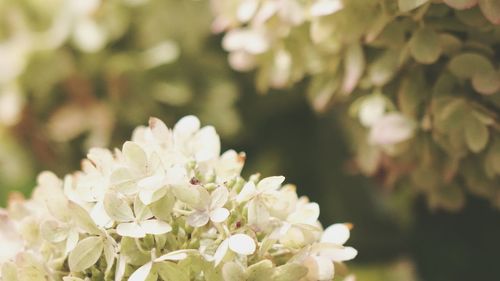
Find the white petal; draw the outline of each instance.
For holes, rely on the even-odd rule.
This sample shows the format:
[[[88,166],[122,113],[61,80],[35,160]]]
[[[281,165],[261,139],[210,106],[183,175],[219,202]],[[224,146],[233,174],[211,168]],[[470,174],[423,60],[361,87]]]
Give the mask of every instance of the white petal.
[[[132,167],[139,170],[144,172],[147,166],[147,156],[145,151],[137,143],[129,141],[128,141],[126,142],[125,142],[122,148],[122,152],[124,157],[125,157],[126,162]]]
[[[303,206],[300,206],[300,208],[291,214],[287,220],[291,223],[304,224],[315,225],[320,213],[319,206],[317,203],[309,203]]]
[[[117,232],[120,236],[136,238],[141,238],[145,237],[146,233],[144,231],[137,223],[133,222],[134,223],[122,223],[117,226]]]
[[[264,1],[261,6],[257,13],[254,17],[252,21],[253,24],[260,25],[271,18],[280,8],[278,2],[276,1]]]
[[[79,235],[78,231],[73,229],[68,233],[68,236],[66,242],[66,246],[65,253],[67,254],[73,250],[76,246],[79,240]]]
[[[164,143],[169,141],[171,136],[170,130],[168,128],[165,124],[164,122],[157,118],[151,117],[149,120],[149,127],[155,138],[159,141],[164,142]]]
[[[237,202],[239,203],[247,201],[251,199],[256,193],[256,187],[254,183],[252,182],[247,182],[243,187],[242,189],[236,198]]]
[[[386,104],[387,102],[385,98],[380,95],[372,95],[363,99],[360,105],[358,116],[362,125],[366,127],[370,127],[376,123],[384,114],[386,110]]]
[[[238,6],[237,13],[237,17],[239,21],[245,23],[249,21],[255,13],[258,7],[259,3],[258,1],[254,0],[245,0],[241,2],[242,3]]]
[[[370,143],[380,145],[389,145],[398,143],[406,140],[412,137],[414,133],[415,127],[415,123],[411,120],[401,114],[397,113],[389,113],[376,122],[372,127],[369,135],[369,139]]]
[[[244,72],[252,70],[256,65],[256,59],[255,55],[250,54],[245,51],[239,50],[237,51],[233,51],[229,53],[228,60],[231,67],[236,70]]]
[[[214,209],[219,208],[224,206],[228,199],[229,193],[226,187],[224,186],[220,186],[212,192],[211,197],[210,195],[211,199],[210,209]]]
[[[226,254],[229,248],[229,239],[226,239],[220,244],[216,251],[214,255],[214,259],[215,265],[216,266],[222,261]]]
[[[233,29],[226,33],[226,34],[223,39],[222,44],[223,48],[227,51],[237,51],[243,48],[243,40],[245,32],[242,30],[237,29]]]
[[[349,227],[345,224],[334,224],[325,229],[322,235],[321,240],[322,243],[331,243],[339,245],[343,245],[348,240],[350,236],[350,232]]]
[[[104,30],[94,21],[89,19],[84,19],[77,21],[73,35],[73,39],[75,44],[81,51],[88,52],[95,52],[103,48],[106,43],[106,35]]]
[[[257,30],[251,30],[246,34],[245,35],[245,46],[244,46],[246,51],[252,54],[261,54],[265,52],[269,49],[269,44],[268,40],[265,35],[264,32]]]
[[[155,258],[155,262],[164,261],[168,260],[171,261],[178,261],[183,260],[188,257],[188,253],[196,253],[199,251],[195,250],[176,250],[178,251],[173,251],[161,256],[156,259]]]
[[[173,129],[174,136],[177,140],[182,141],[189,137],[197,131],[199,130],[200,126],[200,122],[198,118],[192,115],[188,116],[186,116],[180,119],[175,125]]]
[[[116,267],[115,272],[115,276],[114,281],[122,281],[125,273],[127,262],[126,258],[122,255],[121,254],[118,258]]]
[[[146,205],[150,205],[152,203],[157,201],[163,197],[167,192],[167,188],[160,188],[158,189],[145,189],[140,191],[139,193],[139,197],[142,203]]]
[[[238,153],[233,150],[228,150],[221,155],[217,162],[215,167],[215,171],[217,178],[217,183],[223,183],[228,181],[240,175],[244,163],[245,157],[245,153]]]
[[[256,227],[260,230],[265,230],[268,226],[269,221],[270,217],[269,212],[266,207],[262,202],[261,200],[253,199],[248,205],[248,223],[253,226]]]
[[[91,211],[90,215],[95,224],[102,227],[110,227],[113,222],[105,210],[104,205],[102,201],[100,201],[95,204]]]
[[[160,220],[154,219],[150,219],[152,220],[148,220],[140,222],[140,225],[142,229],[143,229],[145,233],[150,234],[158,235],[170,232],[172,228],[169,224]]]
[[[271,177],[268,177],[261,180],[257,185],[257,189],[260,191],[269,191],[276,190],[280,188],[285,179],[285,177],[281,176],[275,176]]]
[[[179,165],[177,165],[168,169],[166,173],[166,177],[165,180],[167,184],[174,186],[181,186],[183,187],[188,185],[189,180],[187,176],[187,173],[185,168]]]
[[[149,262],[144,265],[140,267],[129,277],[128,281],[145,281],[151,271],[153,264],[152,262]]]
[[[315,17],[329,15],[334,13],[342,9],[343,5],[341,0],[319,0],[314,3],[311,7],[311,15]]]
[[[331,259],[333,261],[337,262],[341,262],[350,260],[354,259],[357,255],[358,251],[351,247],[338,247],[340,248],[332,247],[333,248],[328,247],[324,247],[321,251],[320,249],[320,255],[327,258]]]
[[[230,213],[226,208],[220,208],[213,210],[210,214],[210,220],[216,223],[218,223],[222,222],[226,220]]]
[[[207,224],[209,220],[209,215],[207,212],[201,211],[195,211],[195,212],[189,215],[187,219],[188,224],[193,227],[199,227],[203,226]]]
[[[334,269],[333,262],[327,259],[321,257],[311,256],[304,261],[304,265],[308,268],[307,280],[329,280],[333,279],[334,275]]]
[[[151,176],[142,179],[137,183],[140,188],[142,189],[146,189],[155,190],[160,188],[164,186],[165,184],[165,176],[163,171],[162,170],[158,170],[158,172]]]
[[[256,249],[256,245],[254,240],[249,236],[245,234],[236,234],[231,236],[228,240],[229,240],[229,248],[233,251],[239,254],[244,255],[250,255],[254,253]]]
[[[218,157],[220,154],[220,137],[216,132],[214,127],[210,126],[206,126],[197,133],[193,143],[194,147],[194,155],[197,161],[200,162],[206,161]]]

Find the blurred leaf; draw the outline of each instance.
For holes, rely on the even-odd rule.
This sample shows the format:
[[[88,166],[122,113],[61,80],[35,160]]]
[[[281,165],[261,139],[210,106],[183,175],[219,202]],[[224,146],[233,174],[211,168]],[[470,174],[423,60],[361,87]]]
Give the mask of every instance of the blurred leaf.
[[[482,73],[474,75],[472,80],[472,84],[475,90],[480,93],[486,95],[490,95],[496,93],[500,88],[500,74],[496,71],[486,73]]]
[[[496,0],[479,0],[479,5],[481,9],[481,10],[487,19],[491,22],[496,25],[500,24],[500,1]]]
[[[386,50],[373,61],[370,65],[368,69],[368,74],[372,83],[377,86],[382,86],[389,82],[393,77],[398,69],[399,63],[399,57],[400,53],[395,50]]]
[[[407,12],[416,8],[424,4],[430,0],[398,0],[399,9],[403,12]]]
[[[415,60],[423,64],[431,64],[437,61],[442,52],[439,35],[432,29],[428,27],[422,27],[415,32],[410,40],[409,45],[411,53]]]
[[[490,73],[494,71],[494,68],[492,64],[485,56],[475,53],[462,53],[452,58],[449,64],[449,68],[452,73],[456,76],[460,78],[468,79],[473,78],[473,76],[477,74]]]
[[[456,9],[467,9],[472,7],[478,3],[478,0],[443,0],[445,3],[452,7]]]
[[[484,149],[488,142],[489,136],[488,128],[474,116],[472,115],[466,117],[464,127],[466,129],[464,130],[466,142],[470,150],[477,153]]]
[[[354,44],[347,47],[344,63],[344,77],[342,87],[342,91],[347,94],[349,94],[353,91],[362,75],[364,71],[365,65],[365,60],[363,50],[360,44]]]

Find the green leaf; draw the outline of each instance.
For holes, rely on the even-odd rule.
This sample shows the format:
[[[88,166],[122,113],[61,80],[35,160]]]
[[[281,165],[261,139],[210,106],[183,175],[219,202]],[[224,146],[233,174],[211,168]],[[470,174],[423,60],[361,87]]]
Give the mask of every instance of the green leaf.
[[[396,72],[399,66],[399,60],[400,52],[395,50],[386,50],[383,54],[377,57],[370,65],[368,70],[368,74],[372,83],[377,86],[382,86],[389,82],[392,78]]]
[[[500,1],[496,0],[479,0],[479,5],[481,10],[486,18],[492,23],[496,25],[500,25]]]
[[[151,208],[152,213],[155,217],[165,221],[169,221],[170,219],[171,212],[173,208],[176,201],[174,195],[169,191],[167,194],[157,201],[152,203]]]
[[[307,275],[308,270],[306,267],[299,264],[293,263],[289,263],[284,265],[283,265],[276,268],[270,280],[275,281],[296,281]]]
[[[487,127],[479,120],[473,115],[471,115],[466,118],[465,123],[465,138],[467,145],[471,151],[477,153],[484,149],[488,142],[489,136],[489,132]]]
[[[313,78],[307,90],[307,97],[309,102],[316,111],[321,112],[325,111],[328,107],[337,90],[339,86],[339,83],[337,79],[333,79],[325,75],[318,75]]]
[[[91,234],[95,234],[97,235],[101,234],[101,232],[92,219],[89,215],[87,211],[77,204],[73,202],[69,202],[69,209],[72,215],[73,219],[80,228]]]
[[[422,102],[426,96],[425,81],[422,72],[418,72],[410,76],[402,82],[398,94],[398,107],[401,112],[405,115],[414,119],[418,119],[418,115],[420,107]]]
[[[444,1],[447,5],[456,9],[468,9],[474,6],[478,3],[478,0],[444,0]],[[494,1],[496,0],[492,0]]]
[[[442,132],[448,134],[453,131],[462,130],[463,126],[464,118],[468,110],[466,102],[462,99],[458,98],[441,98],[433,100],[433,112],[435,112],[435,117],[433,120],[433,125],[437,131]]]
[[[499,91],[500,89],[500,75],[497,71],[493,71],[488,73],[475,74],[472,80],[472,84],[475,90],[481,94],[486,95],[490,95],[495,93]]]
[[[443,54],[448,55],[453,55],[458,52],[459,52],[462,47],[462,42],[458,37],[448,33],[440,33],[439,35],[440,45],[442,49]]]
[[[224,281],[239,281],[246,280],[247,278],[243,267],[237,263],[235,262],[228,262],[223,265],[222,273],[223,275]]]
[[[134,220],[134,214],[125,197],[119,193],[114,191],[110,191],[106,193],[104,200],[104,207],[106,211],[110,218],[118,222],[128,222]]]
[[[141,201],[139,196],[136,196],[134,200],[134,202],[133,207],[135,216],[138,221],[142,221],[146,219],[150,218],[154,215],[153,214],[149,207],[147,206]]]
[[[456,76],[460,78],[467,79],[471,79],[474,75],[494,72],[494,68],[492,64],[489,59],[482,55],[475,53],[469,53],[460,54],[452,58],[449,64],[449,68],[452,73]]]
[[[83,279],[76,277],[63,277],[63,281],[84,281]]]
[[[488,162],[491,166],[492,169],[496,174],[500,174],[500,140],[497,139],[494,144],[493,144],[489,150],[488,155]]]
[[[127,259],[127,262],[133,265],[137,266],[142,265],[148,262],[151,258],[149,255],[141,251],[137,246],[134,239],[129,237],[122,237],[122,239],[120,245],[120,253],[123,257]]]
[[[414,34],[410,40],[409,45],[410,50],[411,54],[416,61],[423,64],[431,64],[437,61],[443,51],[440,45],[440,38],[438,34],[432,29],[428,27],[424,27],[417,30]]]
[[[165,261],[161,262],[155,263],[155,270],[164,281],[189,281],[189,276],[186,271],[181,270],[177,264],[170,262]]]
[[[269,260],[266,259],[259,262],[248,267],[247,270],[248,277],[247,281],[264,281],[268,280],[269,276],[272,276],[273,272],[273,263]]]
[[[487,26],[491,26],[491,24],[484,16],[482,12],[477,8],[473,8],[475,9],[469,9],[456,11],[455,14],[458,19],[462,22],[469,26],[473,27],[480,28]]]
[[[104,254],[107,266],[106,267],[106,274],[108,274],[113,266],[114,262],[118,255],[117,254],[117,244],[112,237],[108,236],[105,241],[104,244]]]
[[[173,186],[172,189],[175,196],[181,201],[189,205],[193,205],[197,204],[200,199],[200,192],[196,189],[182,186]]]
[[[398,2],[399,8],[401,12],[407,12],[412,10],[428,2],[430,0],[398,0]]]
[[[97,262],[101,255],[104,247],[103,241],[101,237],[91,236],[80,241],[75,248],[70,254],[68,260],[69,267],[72,272],[81,272],[88,268],[92,266]]]

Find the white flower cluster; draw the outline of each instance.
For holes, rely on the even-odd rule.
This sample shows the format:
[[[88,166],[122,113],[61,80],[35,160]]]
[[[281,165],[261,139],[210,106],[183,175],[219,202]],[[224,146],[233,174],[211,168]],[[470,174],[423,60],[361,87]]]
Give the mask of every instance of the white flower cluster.
[[[213,8],[216,18],[213,25],[213,32],[227,32],[224,37],[223,44],[224,49],[230,52],[229,62],[234,69],[242,71],[247,71],[257,67],[262,70],[262,80],[267,80],[261,88],[267,88],[267,84],[275,88],[281,88],[301,79],[305,73],[317,71],[320,66],[318,49],[312,46],[324,39],[314,37],[324,33],[315,30],[316,23],[323,17],[336,13],[344,7],[341,0],[318,0],[310,1],[290,0],[286,1],[280,0],[265,1],[257,0],[212,0]],[[297,30],[302,24],[310,24],[312,40],[306,33]]]
[[[0,218],[1,278],[5,281],[68,281],[127,280],[131,281],[174,280],[224,280],[228,281],[253,280],[333,280],[335,265],[354,258],[358,254],[354,248],[344,246],[350,235],[350,224],[335,224],[323,230],[318,220],[319,206],[304,197],[298,197],[293,185],[282,185],[285,179],[281,175],[260,179],[256,174],[246,182],[240,175],[246,155],[230,150],[220,155],[220,139],[212,126],[200,127],[200,121],[192,115],[181,119],[171,131],[160,119],[150,118],[149,127],[140,127],[135,130],[132,140],[125,143],[121,150],[91,149],[87,157],[82,163],[82,170],[60,180],[49,171],[41,174],[31,199],[25,200],[18,196],[11,198],[8,209],[3,211]]]
[[[20,84],[18,80],[25,70],[29,63],[30,57],[34,52],[49,51],[60,47],[67,41],[72,41],[77,48],[84,52],[94,52],[103,48],[110,36],[109,27],[97,22],[95,15],[101,4],[101,0],[89,0],[85,1],[73,0],[51,0],[42,4],[35,1],[29,1],[23,4],[4,1],[0,4],[0,14],[3,18],[4,27],[11,36],[3,39],[0,43],[0,106],[1,110],[0,117],[0,125],[12,125],[18,122],[24,101]],[[37,15],[38,21],[33,19],[31,12]],[[44,21],[50,19],[48,23]]]

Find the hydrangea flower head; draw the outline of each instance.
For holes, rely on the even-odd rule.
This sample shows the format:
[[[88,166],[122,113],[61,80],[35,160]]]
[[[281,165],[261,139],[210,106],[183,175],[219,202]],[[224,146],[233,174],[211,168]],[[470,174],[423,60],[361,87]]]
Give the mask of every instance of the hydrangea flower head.
[[[334,265],[354,258],[358,254],[354,248],[344,246],[349,237],[350,224],[335,224],[323,230],[318,220],[319,206],[304,197],[298,197],[292,185],[282,186],[285,178],[281,176],[260,179],[258,174],[245,181],[240,175],[246,155],[230,150],[220,155],[220,140],[213,126],[200,127],[200,121],[194,116],[183,117],[171,130],[159,119],[151,118],[148,127],[139,127],[134,131],[132,139],[115,151],[93,148],[82,163],[82,170],[61,179],[49,172],[41,173],[31,199],[18,198],[10,200],[8,209],[0,213],[1,281],[79,281],[108,280],[112,281],[199,280],[332,280],[335,274]]]

